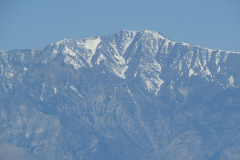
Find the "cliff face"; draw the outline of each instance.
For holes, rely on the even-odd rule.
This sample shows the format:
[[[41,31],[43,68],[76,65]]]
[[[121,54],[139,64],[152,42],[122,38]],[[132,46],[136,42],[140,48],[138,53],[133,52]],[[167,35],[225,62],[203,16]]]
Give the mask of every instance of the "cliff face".
[[[240,159],[239,147],[240,123],[240,53],[209,49],[183,43],[174,42],[154,31],[121,31],[116,34],[80,40],[64,40],[50,45],[45,48],[36,50],[13,50],[0,53],[0,157],[16,155],[23,159],[156,159]]]

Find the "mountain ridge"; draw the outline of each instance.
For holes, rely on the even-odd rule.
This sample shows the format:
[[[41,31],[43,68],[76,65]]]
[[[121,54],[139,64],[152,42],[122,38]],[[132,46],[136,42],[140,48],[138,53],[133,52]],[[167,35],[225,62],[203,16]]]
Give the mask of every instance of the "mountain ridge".
[[[0,144],[18,148],[31,157],[34,156],[40,159],[100,159],[149,159],[223,159],[235,157],[239,158],[239,154],[234,148],[240,147],[238,138],[240,133],[238,118],[240,114],[239,106],[240,100],[236,95],[239,91],[240,79],[240,54],[233,52],[214,50],[178,42],[174,42],[165,38],[156,32],[148,31],[122,31],[115,34],[79,40],[65,40],[57,42],[37,50],[16,50],[0,52],[0,88],[1,110],[0,115],[1,129]],[[0,148],[0,158],[2,153]]]
[[[154,32],[145,30],[137,32],[135,31],[122,31],[112,35],[124,38],[123,42],[126,42],[126,44],[119,44],[121,48],[116,48],[117,43],[113,38],[112,41],[115,44],[107,44],[108,46],[107,50],[108,54],[96,53],[100,54],[95,61],[91,62],[96,55],[95,54],[96,50],[100,50],[101,45],[101,39],[104,39],[104,37],[111,38],[111,36],[102,36],[93,38],[89,38],[81,40],[65,40],[52,44],[48,46],[43,49],[35,50],[31,50],[32,54],[35,52],[44,52],[46,58],[42,61],[45,63],[54,59],[57,54],[64,54],[65,56],[64,63],[73,65],[75,69],[88,66],[93,67],[93,65],[99,64],[100,61],[107,61],[106,57],[114,62],[105,62],[105,63],[111,71],[121,78],[126,78],[124,74],[128,68],[128,63],[130,63],[133,53],[137,51],[131,50],[131,55],[124,55],[126,51],[130,45],[136,45],[133,47],[138,47],[138,43],[132,44],[137,33],[140,34],[140,38],[144,38],[145,35],[151,37],[148,43],[155,43],[155,48],[150,44],[154,50],[149,50],[149,54],[154,54],[151,56],[152,61],[154,61],[155,56],[163,59],[164,55],[166,60],[169,56],[169,52],[174,49],[183,48],[189,50],[189,49],[200,50],[205,51],[204,55],[199,55],[198,51],[194,51],[190,54],[188,50],[183,58],[187,59],[188,73],[189,77],[196,74],[193,68],[200,68],[201,73],[209,76],[211,72],[208,67],[205,67],[208,59],[209,62],[213,54],[215,54],[215,62],[218,67],[216,71],[221,72],[221,68],[218,64],[222,57],[224,57],[221,63],[226,61],[228,57],[228,54],[238,54],[238,52],[232,52],[216,50],[211,50],[209,49],[183,43],[173,42],[167,39],[162,37],[158,32]],[[174,56],[175,60],[171,65],[171,67],[176,67],[181,68],[181,63],[177,60],[176,56],[180,56],[180,54]],[[159,73],[161,69],[159,62],[154,62],[157,69]],[[192,58],[196,57],[195,64],[191,64]],[[162,54],[153,55],[161,50]],[[231,77],[228,77],[229,81],[233,81]],[[50,50],[45,53],[45,50],[49,48]],[[175,63],[179,63],[177,67]],[[203,60],[200,63],[200,58]],[[149,84],[149,91],[151,84]],[[149,55],[144,55],[146,56],[150,57]],[[112,64],[115,67],[111,67]],[[148,44],[143,45],[148,46]],[[145,50],[148,50],[146,47]]]

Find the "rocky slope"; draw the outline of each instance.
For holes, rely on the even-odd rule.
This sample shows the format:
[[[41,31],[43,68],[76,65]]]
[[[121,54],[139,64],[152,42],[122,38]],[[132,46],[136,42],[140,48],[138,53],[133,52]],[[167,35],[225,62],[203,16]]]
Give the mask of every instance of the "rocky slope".
[[[209,49],[194,45],[174,42],[155,31],[122,31],[115,34],[79,40],[72,40],[66,39],[37,50],[15,50],[0,52],[0,158],[11,159],[16,156],[22,159],[171,159],[240,159],[239,145],[240,127],[240,53]]]

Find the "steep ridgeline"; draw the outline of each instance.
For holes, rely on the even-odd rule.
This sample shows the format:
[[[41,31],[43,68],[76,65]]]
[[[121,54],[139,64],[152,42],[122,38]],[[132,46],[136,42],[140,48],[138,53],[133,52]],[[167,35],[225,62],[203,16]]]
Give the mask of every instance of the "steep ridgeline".
[[[240,159],[240,88],[240,53],[209,49],[194,45],[174,42],[155,31],[122,31],[115,34],[79,40],[72,40],[66,39],[50,45],[45,48],[36,50],[15,50],[0,52],[0,159],[63,159],[214,159]]]

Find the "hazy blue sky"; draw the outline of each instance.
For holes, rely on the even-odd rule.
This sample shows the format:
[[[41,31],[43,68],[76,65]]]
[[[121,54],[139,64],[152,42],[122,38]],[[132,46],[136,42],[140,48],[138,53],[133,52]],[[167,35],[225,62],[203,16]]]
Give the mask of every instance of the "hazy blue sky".
[[[119,1],[111,0],[0,0],[0,50],[21,49],[37,49],[66,38],[71,39],[79,39],[115,33],[121,30],[154,30],[175,41],[180,42],[184,42],[214,49],[218,49],[234,51],[240,51],[240,0],[123,0]]]

